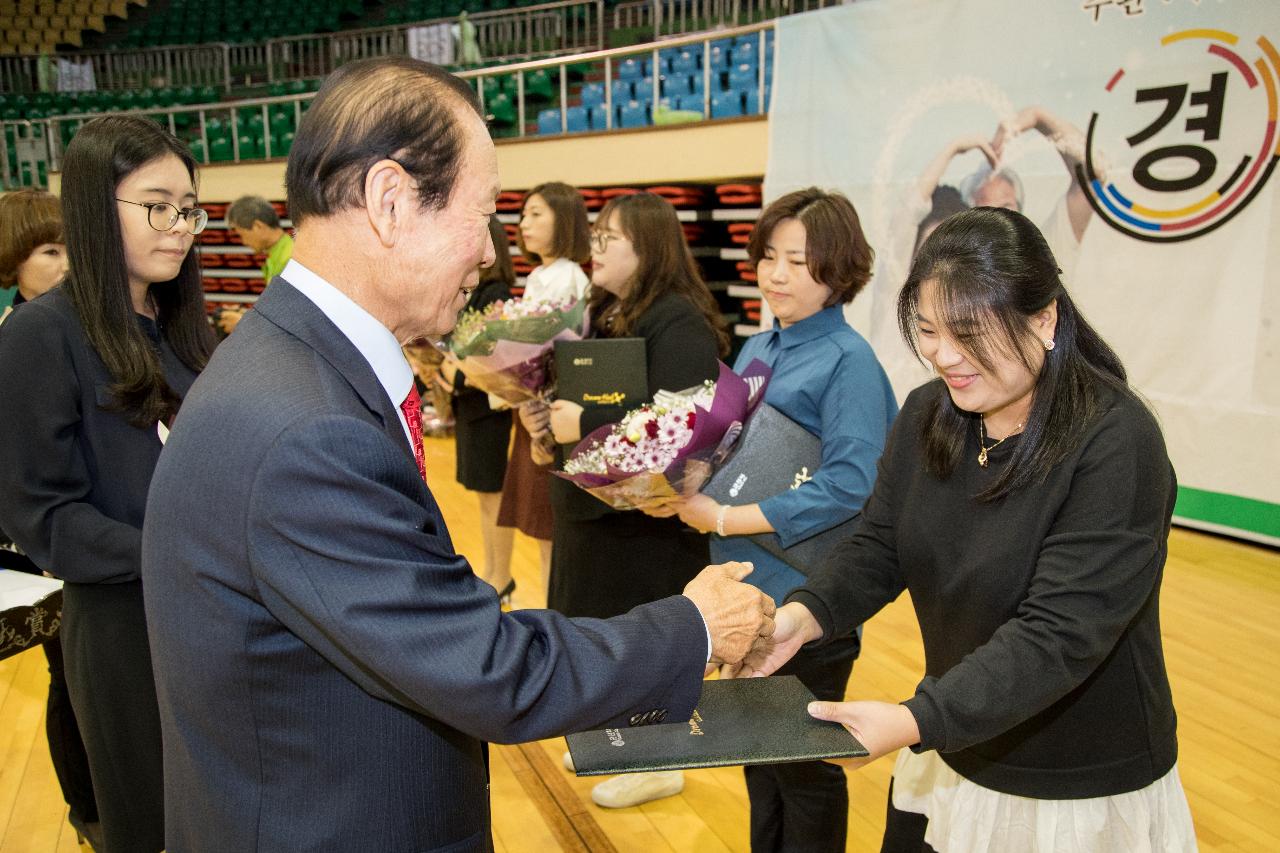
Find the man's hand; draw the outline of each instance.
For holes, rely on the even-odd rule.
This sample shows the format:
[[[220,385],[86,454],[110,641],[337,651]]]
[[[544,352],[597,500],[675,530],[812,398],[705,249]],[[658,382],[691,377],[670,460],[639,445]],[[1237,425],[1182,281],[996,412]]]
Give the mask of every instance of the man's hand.
[[[803,644],[822,637],[821,626],[805,606],[796,602],[790,602],[777,609],[774,615],[775,630],[771,636],[759,638],[739,665],[722,667],[721,678],[764,676],[772,674],[793,657]]]
[[[753,570],[749,563],[728,563],[707,567],[686,586],[683,594],[693,601],[704,618],[712,640],[712,660],[733,664],[740,662],[760,637],[767,637],[773,633],[775,604],[771,598],[756,588],[739,581]]]
[[[861,767],[882,756],[919,743],[920,737],[917,723],[911,711],[904,705],[873,701],[831,702],[816,701],[809,704],[808,711],[813,718],[840,723],[869,750],[869,757],[834,760],[830,762],[850,768]]]

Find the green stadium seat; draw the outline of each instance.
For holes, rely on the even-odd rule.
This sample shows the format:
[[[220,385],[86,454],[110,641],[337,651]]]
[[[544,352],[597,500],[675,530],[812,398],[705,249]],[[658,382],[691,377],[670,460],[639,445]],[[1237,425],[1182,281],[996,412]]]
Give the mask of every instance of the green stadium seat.
[[[261,159],[264,155],[264,144],[261,136],[251,132],[243,132],[238,136],[239,148],[239,156],[241,160],[256,159]]]
[[[499,127],[507,127],[516,124],[518,117],[517,106],[508,94],[499,92],[485,102],[485,108],[493,125]]]
[[[486,102],[503,90],[503,82],[505,78],[494,76],[487,76],[482,79],[483,92]]]
[[[212,162],[228,162],[233,160],[234,152],[229,137],[221,136],[209,138],[209,160]]]
[[[271,115],[270,122],[270,129],[272,133],[276,135],[294,131],[292,111],[288,113],[280,112],[276,112]]]
[[[554,99],[557,95],[550,73],[542,69],[538,69],[525,74],[525,96],[529,99],[539,101],[549,101]]]
[[[273,157],[284,157],[288,155],[294,140],[295,135],[293,131],[286,132],[272,135],[272,151]]]

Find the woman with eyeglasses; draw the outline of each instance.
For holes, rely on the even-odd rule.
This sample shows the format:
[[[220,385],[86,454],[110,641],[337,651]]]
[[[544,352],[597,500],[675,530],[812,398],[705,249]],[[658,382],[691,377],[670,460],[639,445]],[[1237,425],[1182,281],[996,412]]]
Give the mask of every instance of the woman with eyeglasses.
[[[718,377],[718,358],[729,351],[717,306],[687,246],[675,209],[656,194],[643,193],[612,199],[601,211],[592,234],[592,291],[589,303],[593,337],[644,338],[649,396],[661,389],[682,390]],[[678,593],[709,562],[708,538],[673,518],[656,518],[637,512],[619,512],[565,480],[553,477],[551,487],[554,520],[551,576],[548,606],[569,616],[606,618],[622,614],[641,604]],[[592,796],[597,805],[620,808],[678,793],[684,785],[681,772],[618,775],[596,786]],[[625,413],[624,406],[586,409],[571,401],[557,400],[550,405],[548,426],[563,451],[600,426],[619,420]]]
[[[62,636],[68,685],[88,756],[106,851],[159,851],[165,846],[160,727],[139,575],[144,508],[152,472],[184,395],[210,356],[215,343],[205,316],[198,258],[190,251],[208,216],[197,206],[195,162],[184,145],[156,124],[140,117],[110,116],[85,123],[66,150],[62,186],[64,227],[71,272],[63,284],[17,310],[0,330],[0,466],[6,486],[0,493],[0,525],[40,568],[64,580]]]

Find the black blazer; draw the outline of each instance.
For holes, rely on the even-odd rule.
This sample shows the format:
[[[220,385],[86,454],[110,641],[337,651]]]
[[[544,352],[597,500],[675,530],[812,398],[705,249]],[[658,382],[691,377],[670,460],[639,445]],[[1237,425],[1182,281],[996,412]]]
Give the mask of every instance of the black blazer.
[[[155,473],[143,541],[144,588],[164,735],[167,849],[184,851],[381,850],[488,851],[491,843],[484,741],[527,741],[589,728],[688,718],[698,698],[707,649],[704,623],[689,598],[673,596],[611,621],[571,620],[548,611],[501,612],[495,592],[455,553],[437,503],[420,476],[393,404],[362,355],[313,303],[279,277],[214,356],[188,396]]]
[[[88,340],[67,294],[58,287],[15,310],[0,328],[0,482],[0,526],[39,568],[67,581],[79,583],[115,583],[139,579],[141,532],[148,486],[162,446],[156,424],[143,428],[132,426],[121,413],[112,410],[111,376]],[[180,397],[186,394],[197,374],[179,360],[155,322],[138,315],[139,324],[157,346],[167,383]]]

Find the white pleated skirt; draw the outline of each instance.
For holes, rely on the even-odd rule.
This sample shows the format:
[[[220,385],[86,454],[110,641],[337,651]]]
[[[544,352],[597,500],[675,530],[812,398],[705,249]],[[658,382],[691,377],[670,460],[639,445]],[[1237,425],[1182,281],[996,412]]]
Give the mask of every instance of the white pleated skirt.
[[[1143,789],[1118,795],[1072,800],[1043,800],[1001,793],[980,786],[955,773],[934,750],[918,754],[904,748],[898,755],[893,774],[893,805],[898,810],[925,815],[928,819],[925,841],[939,853],[1160,853],[1190,853],[1197,850],[1194,828],[1176,764],[1168,773]]]

